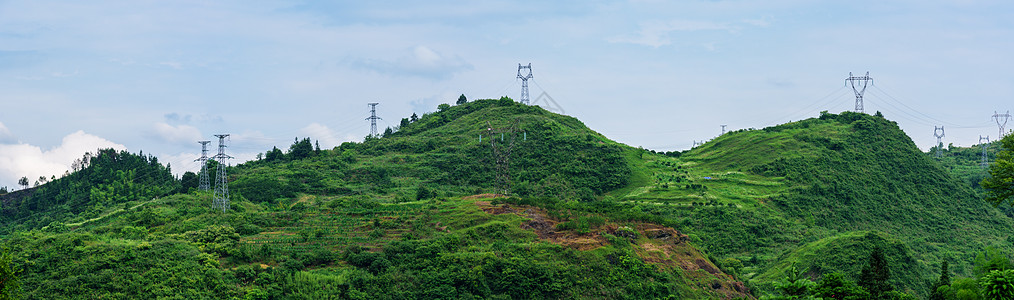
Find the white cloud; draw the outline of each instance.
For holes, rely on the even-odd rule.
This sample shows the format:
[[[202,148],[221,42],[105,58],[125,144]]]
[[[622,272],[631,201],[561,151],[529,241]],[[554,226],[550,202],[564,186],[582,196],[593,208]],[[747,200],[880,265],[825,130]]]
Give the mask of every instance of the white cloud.
[[[182,176],[182,174],[188,171],[196,173],[200,171],[200,162],[194,161],[200,157],[200,153],[190,153],[182,152],[178,154],[161,154],[157,155],[161,164],[168,164],[171,166],[171,170],[174,176]],[[209,152],[209,156],[214,155],[214,153]]]
[[[9,144],[14,143],[16,142],[16,138],[8,128],[1,122],[0,123],[0,144]]]
[[[0,145],[0,185],[16,187],[18,178],[26,176],[33,182],[40,176],[59,176],[69,169],[74,160],[82,157],[85,152],[94,152],[98,149],[111,148],[117,150],[126,150],[125,146],[81,131],[77,131],[64,137],[60,145],[51,149],[44,150],[37,146],[21,143]]]
[[[164,141],[172,143],[185,143],[189,144],[202,139],[202,133],[196,128],[189,125],[179,125],[175,126],[164,123],[158,123],[154,125],[154,131],[153,133],[155,137]]]
[[[436,51],[425,46],[415,46],[411,51],[393,61],[372,59],[361,59],[353,62],[352,65],[359,68],[366,69],[385,74],[404,76],[413,76],[437,79],[447,79],[457,73],[474,69],[472,65],[457,55],[453,56],[446,56]]]

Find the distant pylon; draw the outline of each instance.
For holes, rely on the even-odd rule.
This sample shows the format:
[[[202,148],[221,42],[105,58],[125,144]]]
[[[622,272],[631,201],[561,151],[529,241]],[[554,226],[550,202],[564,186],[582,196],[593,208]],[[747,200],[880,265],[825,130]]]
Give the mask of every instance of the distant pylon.
[[[371,116],[365,119],[371,121],[371,126],[370,137],[376,137],[379,135],[376,122],[379,119],[383,119],[381,118],[376,116],[376,106],[380,103],[368,103],[368,104],[371,108]]]
[[[524,132],[518,128],[520,120],[515,120],[510,127],[500,128],[494,128],[488,120],[487,123],[487,135],[489,139],[496,170],[496,175],[494,185],[494,194],[501,194],[505,196],[509,196],[511,191],[510,180],[510,159],[513,147],[515,146],[515,141],[517,133]],[[496,136],[499,135],[499,142]]]
[[[944,132],[944,128],[943,126],[937,127],[935,125],[934,134],[934,135],[937,139],[938,149],[937,147],[936,156],[938,158],[942,156],[942,147],[943,149],[942,139],[945,135]]]
[[[219,134],[214,136],[219,138],[219,153],[213,157],[218,163],[217,168],[217,174],[215,190],[212,209],[220,209],[224,212],[230,208],[227,176],[226,171],[227,163],[227,159],[233,158],[225,153],[225,138],[229,137],[229,134]]]
[[[990,142],[988,136],[982,137],[984,136],[980,136],[979,138],[979,142],[981,146],[982,150],[982,156],[981,167],[985,169],[988,165],[988,157],[987,150]],[[982,142],[985,141],[985,143]]]
[[[208,152],[207,145],[212,141],[198,141],[202,146],[202,156],[194,161],[201,161],[201,169],[199,177],[199,190],[206,191],[210,189],[209,177],[207,168]]]
[[[995,113],[992,117],[996,122],[999,128],[999,138],[997,139],[1002,139],[1005,135],[1004,128],[1009,118],[1011,118],[1011,115],[1008,110],[1005,114],[999,114],[999,113],[995,111]],[[1003,118],[1003,120],[1002,121],[999,119]]]
[[[872,80],[867,71],[865,76],[854,76],[850,71],[849,77],[845,79],[847,85],[851,85],[856,97],[855,112],[864,113],[863,96],[868,83],[873,81]]]
[[[719,126],[723,127],[722,128],[722,134],[723,136],[726,132],[726,129],[727,125],[723,124]]]
[[[524,66],[519,63],[518,69],[517,78],[522,80],[522,88],[520,97],[519,102],[527,105],[530,104],[530,100],[528,84],[528,79],[533,78],[531,63],[526,66]],[[523,69],[527,69],[527,75],[523,75],[522,72]]]

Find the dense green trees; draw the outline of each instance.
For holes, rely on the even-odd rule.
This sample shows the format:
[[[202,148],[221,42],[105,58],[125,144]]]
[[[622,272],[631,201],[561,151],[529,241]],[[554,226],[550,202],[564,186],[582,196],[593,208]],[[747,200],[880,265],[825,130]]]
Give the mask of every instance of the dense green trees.
[[[305,138],[302,140],[296,139],[289,149],[288,155],[290,159],[295,160],[307,158],[313,156],[314,152],[313,146],[309,138]]]
[[[982,294],[985,299],[995,300],[1006,299],[1014,299],[1014,270],[1010,269],[1005,270],[992,270],[984,275],[980,280],[980,284],[982,287]]]
[[[36,188],[34,192],[4,206],[4,214],[0,215],[0,230],[39,228],[55,221],[66,222],[96,217],[103,211],[124,203],[146,201],[181,191],[182,186],[172,174],[169,166],[163,166],[156,157],[131,154],[125,151],[117,151],[110,149],[103,149],[94,154],[86,154],[84,159],[88,161],[85,168]]]
[[[16,299],[20,298],[22,292],[20,278],[19,274],[21,271],[12,260],[12,253],[6,248],[2,248],[0,251],[0,300]]]
[[[181,177],[180,181],[182,190],[185,191],[190,191],[191,189],[195,189],[199,187],[199,175],[193,172],[187,171]]]
[[[1009,134],[1000,140],[1002,149],[996,156],[995,162],[990,165],[989,172],[990,176],[985,179],[981,182],[981,186],[987,190],[986,201],[987,201],[997,206],[1006,205],[1014,206],[1014,134]]]

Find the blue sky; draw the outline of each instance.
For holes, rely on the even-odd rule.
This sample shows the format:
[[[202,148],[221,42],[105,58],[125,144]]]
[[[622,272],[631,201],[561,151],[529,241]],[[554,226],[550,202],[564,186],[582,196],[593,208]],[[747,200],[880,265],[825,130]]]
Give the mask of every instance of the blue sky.
[[[469,98],[519,97],[521,83],[515,78],[518,63],[533,63],[532,99],[545,92],[567,113],[619,142],[659,150],[679,150],[721,134],[721,123],[732,129],[763,127],[816,116],[820,110],[836,112],[853,109],[855,96],[843,84],[850,71],[875,78],[865,97],[866,112],[882,111],[887,118],[897,121],[923,150],[934,145],[933,126],[946,126],[944,142],[965,146],[977,144],[979,135],[998,136],[990,115],[1014,108],[1014,5],[1006,1],[871,1],[866,3],[821,1],[318,1],[0,1],[0,186],[13,186],[20,176],[60,175],[82,153],[104,146],[156,155],[179,171],[198,168],[199,140],[230,132],[229,153],[241,161],[276,146],[285,149],[295,137],[310,137],[328,148],[343,141],[360,140],[369,132],[367,102],[379,102],[380,126],[392,126],[412,113],[426,113],[464,93]]]

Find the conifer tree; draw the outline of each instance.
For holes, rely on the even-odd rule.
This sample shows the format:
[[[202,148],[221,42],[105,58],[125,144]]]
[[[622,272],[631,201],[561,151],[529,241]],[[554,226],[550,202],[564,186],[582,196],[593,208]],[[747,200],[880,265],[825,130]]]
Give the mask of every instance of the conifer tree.
[[[941,300],[946,299],[945,295],[939,289],[940,287],[945,286],[949,286],[951,283],[949,272],[949,265],[948,261],[944,260],[941,266],[941,273],[938,282],[932,287],[930,297],[931,300]]]
[[[881,248],[877,247],[871,252],[868,265],[863,268],[859,278],[858,285],[864,288],[870,295],[874,299],[879,299],[887,292],[894,289],[888,282],[890,275],[890,270],[885,256]]]

